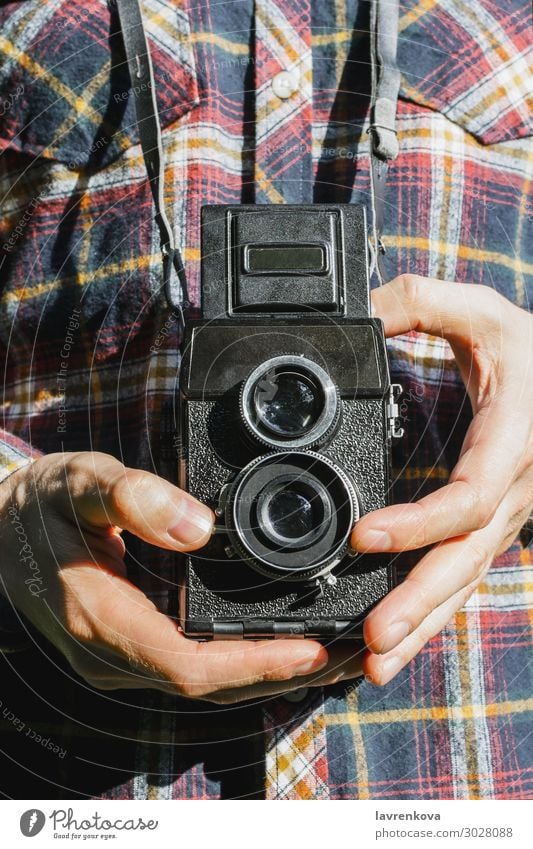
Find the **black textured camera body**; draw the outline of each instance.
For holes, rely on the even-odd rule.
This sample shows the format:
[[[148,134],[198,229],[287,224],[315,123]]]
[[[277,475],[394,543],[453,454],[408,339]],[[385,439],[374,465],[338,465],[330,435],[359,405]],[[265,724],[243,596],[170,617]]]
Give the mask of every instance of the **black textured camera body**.
[[[364,209],[354,206],[321,205],[310,207],[205,207],[203,211],[202,257],[203,319],[188,324],[180,384],[181,486],[217,512],[217,532],[203,549],[180,559],[179,623],[187,635],[204,639],[274,638],[280,636],[331,638],[357,635],[369,610],[388,592],[394,580],[388,555],[351,555],[348,534],[355,519],[388,503],[390,484],[390,444],[396,433],[395,389],[390,380],[382,322],[369,316],[369,292]]]

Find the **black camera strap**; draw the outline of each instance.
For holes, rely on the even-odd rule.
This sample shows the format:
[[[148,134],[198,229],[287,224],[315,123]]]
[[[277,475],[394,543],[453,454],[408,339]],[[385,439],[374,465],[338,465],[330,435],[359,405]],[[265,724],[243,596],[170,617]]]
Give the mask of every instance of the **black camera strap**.
[[[372,235],[375,266],[380,285],[384,282],[385,277],[382,265],[382,259],[384,248],[381,238],[384,223],[385,187],[389,162],[393,161],[398,156],[399,148],[395,126],[397,103],[400,81],[400,73],[396,63],[399,17],[398,0],[372,0],[370,14],[371,94],[370,141],[370,162],[372,225]]]
[[[164,285],[166,300],[170,307],[178,312],[182,325],[185,319],[184,313],[189,306],[185,270],[180,250],[175,244],[172,227],[165,210],[164,191],[165,170],[161,128],[157,108],[154,77],[150,51],[147,40],[139,0],[110,0],[111,5],[115,5],[117,9],[130,76],[131,86],[134,97],[138,131],[147,173],[155,207],[155,220],[159,230],[163,265]],[[179,290],[178,298],[174,293],[177,286]]]
[[[155,207],[155,220],[159,230],[163,264],[165,294],[169,306],[178,312],[184,324],[184,313],[189,306],[184,265],[179,248],[175,245],[172,226],[166,214],[164,196],[164,152],[156,99],[154,73],[139,0],[109,0],[110,5],[117,7],[134,98],[139,137]],[[400,76],[396,63],[398,28],[398,0],[371,0],[370,27],[371,88],[370,156],[372,227],[374,262],[380,283],[384,280],[381,260],[384,249],[381,238],[384,217],[385,187],[388,164],[398,156],[398,145],[395,127],[395,118]],[[176,298],[176,286],[179,292]]]

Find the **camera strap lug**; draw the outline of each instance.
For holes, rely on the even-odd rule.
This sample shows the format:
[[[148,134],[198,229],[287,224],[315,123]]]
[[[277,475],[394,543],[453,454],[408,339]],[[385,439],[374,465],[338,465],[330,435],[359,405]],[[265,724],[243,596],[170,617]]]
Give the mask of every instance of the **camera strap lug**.
[[[387,429],[389,439],[400,438],[404,435],[404,430],[399,424],[399,410],[398,399],[403,390],[401,384],[393,383],[390,388],[388,401],[386,403]]]

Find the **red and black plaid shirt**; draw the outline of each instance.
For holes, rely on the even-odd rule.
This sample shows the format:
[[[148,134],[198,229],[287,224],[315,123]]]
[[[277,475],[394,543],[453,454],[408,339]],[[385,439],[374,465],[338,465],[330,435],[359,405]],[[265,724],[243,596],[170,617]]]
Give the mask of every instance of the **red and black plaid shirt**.
[[[2,656],[0,732],[5,795],[17,798],[188,798],[262,795],[272,798],[519,798],[533,795],[531,631],[531,552],[516,544],[497,561],[470,602],[398,677],[382,690],[366,682],[313,691],[299,704],[278,698],[228,709],[175,699],[154,691],[97,693],[81,682],[43,638],[28,651]],[[29,0],[0,4],[0,343],[4,360],[2,464],[4,476],[28,461],[32,451],[100,450],[175,481],[176,465],[170,437],[161,425],[172,402],[179,361],[177,327],[168,321],[161,285],[159,246],[125,65],[113,71],[122,49],[106,0]],[[167,165],[166,193],[177,242],[183,249],[192,298],[198,301],[199,209],[204,203],[369,202],[368,116],[369,89],[367,0],[239,0],[235,2],[142,0],[153,57]],[[406,272],[492,286],[522,307],[531,299],[530,110],[530,7],[524,0],[401,0],[399,61],[402,78],[398,114],[400,153],[388,177],[384,236],[388,276]],[[469,420],[469,406],[448,345],[441,340],[413,332],[390,342],[394,377],[404,385],[403,414],[406,436],[396,454],[398,500],[417,498],[447,480]],[[174,570],[167,552],[132,542],[133,577],[165,610],[167,582]],[[293,71],[298,84],[290,98],[277,98],[272,82],[283,69]]]

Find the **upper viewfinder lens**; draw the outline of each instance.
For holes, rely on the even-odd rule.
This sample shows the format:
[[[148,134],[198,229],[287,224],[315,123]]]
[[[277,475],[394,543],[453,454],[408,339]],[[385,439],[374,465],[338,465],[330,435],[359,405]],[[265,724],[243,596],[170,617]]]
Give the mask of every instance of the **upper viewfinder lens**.
[[[253,402],[258,419],[262,425],[276,436],[294,438],[306,434],[315,424],[324,408],[324,394],[321,387],[314,382],[306,374],[274,369],[255,385]]]
[[[270,447],[316,447],[325,443],[332,434],[340,417],[340,403],[337,389],[324,369],[305,357],[296,355],[281,355],[264,362],[253,371],[245,382],[241,394],[241,414],[249,432],[260,444]]]

